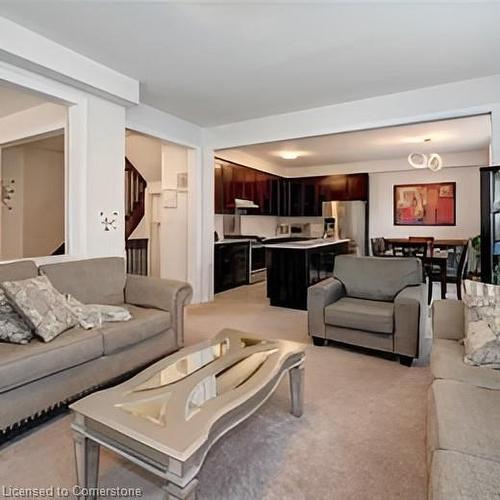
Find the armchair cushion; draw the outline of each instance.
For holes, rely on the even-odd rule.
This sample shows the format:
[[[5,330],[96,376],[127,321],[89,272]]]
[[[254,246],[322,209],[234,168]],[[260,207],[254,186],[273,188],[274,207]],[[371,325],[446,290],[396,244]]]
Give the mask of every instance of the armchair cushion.
[[[325,309],[325,321],[328,325],[385,334],[392,334],[394,327],[394,304],[389,302],[383,302],[347,297],[345,297],[332,304],[328,305]]]

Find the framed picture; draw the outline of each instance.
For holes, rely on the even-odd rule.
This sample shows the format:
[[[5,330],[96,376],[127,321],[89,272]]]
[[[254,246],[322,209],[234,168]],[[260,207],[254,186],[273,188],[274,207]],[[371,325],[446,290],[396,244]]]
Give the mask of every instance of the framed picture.
[[[163,207],[166,208],[177,208],[177,190],[175,189],[164,189],[163,192]]]
[[[393,205],[394,207],[394,225],[425,226],[452,226],[456,225],[456,182],[443,182],[441,183],[399,185],[394,185]]]
[[[186,191],[188,188],[188,174],[186,173],[178,173],[177,176],[177,189],[180,191]]]

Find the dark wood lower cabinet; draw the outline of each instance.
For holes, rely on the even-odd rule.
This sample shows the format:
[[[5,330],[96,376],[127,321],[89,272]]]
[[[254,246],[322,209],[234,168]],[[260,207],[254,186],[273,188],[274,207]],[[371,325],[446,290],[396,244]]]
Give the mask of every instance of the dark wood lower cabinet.
[[[249,283],[250,275],[250,242],[220,243],[215,244],[214,255],[214,292],[217,293]]]
[[[333,275],[335,255],[348,253],[348,242],[343,242],[308,248],[284,248],[279,245],[275,245],[266,248],[267,286],[267,294],[271,305],[303,310],[307,310],[307,291],[308,287]]]

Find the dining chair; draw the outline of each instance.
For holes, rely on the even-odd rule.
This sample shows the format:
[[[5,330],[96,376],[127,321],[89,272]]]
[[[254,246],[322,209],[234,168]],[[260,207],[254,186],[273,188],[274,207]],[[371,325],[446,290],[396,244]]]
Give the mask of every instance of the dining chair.
[[[461,300],[462,296],[462,283],[465,278],[466,280],[468,269],[469,239],[466,244],[457,246],[452,249],[449,249],[449,264],[447,267],[447,272],[446,276],[447,282],[456,284],[456,291],[458,300]],[[440,281],[439,269],[433,267],[431,272],[432,280],[435,281]]]
[[[384,238],[382,237],[378,237],[376,238],[371,238],[371,245],[372,255],[374,256],[383,257],[381,256],[386,256],[387,246]]]

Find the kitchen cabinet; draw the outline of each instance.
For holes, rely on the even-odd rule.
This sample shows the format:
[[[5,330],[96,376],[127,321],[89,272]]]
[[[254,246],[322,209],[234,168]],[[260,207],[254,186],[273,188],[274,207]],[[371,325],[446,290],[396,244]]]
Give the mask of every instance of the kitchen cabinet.
[[[260,207],[249,212],[256,215],[295,216],[322,216],[322,201],[368,201],[368,174],[349,174],[295,178],[285,178],[223,160],[217,158],[215,177],[215,207],[216,213],[234,214],[234,199],[239,198],[253,201]]]
[[[217,293],[249,283],[250,277],[250,241],[236,242],[219,242],[215,244],[214,253],[214,292]]]

